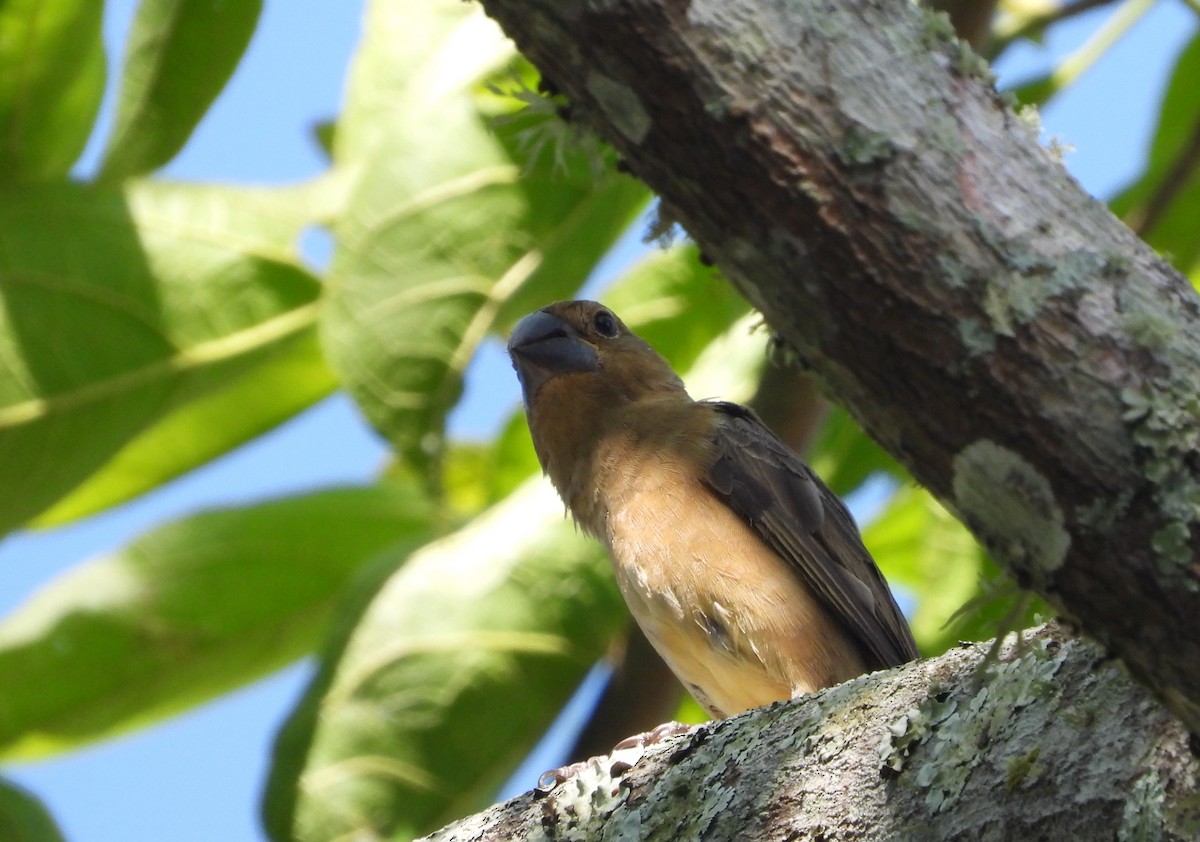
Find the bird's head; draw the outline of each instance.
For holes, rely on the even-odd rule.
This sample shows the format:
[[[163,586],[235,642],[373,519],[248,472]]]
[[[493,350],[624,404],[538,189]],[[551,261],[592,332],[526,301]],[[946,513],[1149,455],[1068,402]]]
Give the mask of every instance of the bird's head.
[[[562,493],[568,496],[601,442],[611,436],[628,434],[650,420],[663,417],[660,410],[664,405],[680,407],[691,404],[681,380],[659,354],[633,332],[609,309],[593,301],[558,302],[524,317],[515,327],[507,347],[521,384],[531,433],[541,464]]]
[[[666,361],[632,331],[607,307],[592,301],[566,301],[552,304],[525,317],[516,325],[508,343],[508,351],[521,383],[526,406],[531,409],[546,398],[568,400],[576,404],[596,400],[607,404],[633,401],[643,394],[659,394],[665,389],[672,391],[683,389],[682,383]]]

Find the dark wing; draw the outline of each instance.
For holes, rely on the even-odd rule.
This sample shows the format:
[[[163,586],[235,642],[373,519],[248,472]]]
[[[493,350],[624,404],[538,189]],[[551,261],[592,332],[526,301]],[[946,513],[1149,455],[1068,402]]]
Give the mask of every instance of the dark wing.
[[[718,414],[714,436],[716,459],[705,482],[718,498],[745,519],[771,548],[794,567],[796,573],[856,639],[870,669],[884,669],[919,657],[911,632],[884,579],[864,545],[845,506],[800,459],[769,430],[750,409],[731,403],[709,402]]]

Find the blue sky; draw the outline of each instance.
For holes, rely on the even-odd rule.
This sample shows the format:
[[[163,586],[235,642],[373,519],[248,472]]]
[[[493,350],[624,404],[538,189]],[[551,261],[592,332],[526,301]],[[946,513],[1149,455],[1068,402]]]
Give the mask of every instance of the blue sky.
[[[249,842],[262,838],[256,814],[273,732],[296,699],[307,675],[301,664],[164,724],[54,760],[8,768],[3,773],[40,795],[72,842],[214,842]],[[347,64],[357,42],[362,3],[343,0],[298,5],[270,0],[244,63],[184,151],[168,166],[165,176],[185,180],[282,184],[315,175],[326,165],[311,135],[312,125],[337,113]],[[335,484],[368,482],[383,462],[386,450],[345,398],[334,397],[259,440],[141,500],[71,528],[46,533],[13,535],[0,544],[0,612],[9,610],[43,582],[81,560],[117,547],[155,523],[206,507],[232,504]],[[1065,162],[1086,189],[1103,198],[1137,174],[1151,130],[1166,69],[1197,29],[1195,16],[1178,0],[1167,0],[1159,5],[1063,98],[1042,113],[1046,134],[1074,147]],[[469,369],[467,397],[451,419],[452,435],[483,437],[517,400],[516,384],[501,353],[493,346]],[[1003,81],[1025,78],[1076,47],[1104,14],[1083,17],[1042,48],[1022,45],[997,68]],[[134,0],[108,0],[104,29],[112,63],[120,60],[120,47],[135,5]],[[85,174],[95,164],[107,119],[78,167]],[[311,249],[313,260],[322,260],[320,242]]]

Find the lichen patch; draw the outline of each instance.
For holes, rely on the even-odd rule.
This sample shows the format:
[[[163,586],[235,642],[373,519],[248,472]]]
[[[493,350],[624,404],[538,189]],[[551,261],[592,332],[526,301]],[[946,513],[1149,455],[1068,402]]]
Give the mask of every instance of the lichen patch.
[[[592,71],[586,78],[586,87],[611,123],[632,143],[641,145],[651,127],[652,121],[636,92],[629,86],[597,72]]]
[[[990,547],[1017,564],[1041,585],[1064,563],[1070,543],[1062,512],[1049,481],[1018,453],[985,439],[976,441],[962,450],[953,460],[953,492],[957,511]]]

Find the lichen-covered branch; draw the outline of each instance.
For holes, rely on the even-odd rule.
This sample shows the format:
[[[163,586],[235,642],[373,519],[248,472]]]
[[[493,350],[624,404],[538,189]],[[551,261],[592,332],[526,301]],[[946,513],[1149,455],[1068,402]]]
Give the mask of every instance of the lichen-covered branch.
[[[1021,583],[1037,590],[1116,654],[1200,732],[1200,564],[1200,300],[1186,282],[1080,188],[992,88],[987,68],[952,32],[947,20],[904,0],[484,0],[484,5],[584,119],[605,136],[778,332],[876,438],[965,521]]]
[[[698,728],[658,745],[592,760],[582,772],[545,794],[530,792],[428,837],[439,842],[521,839],[590,840],[662,839],[849,840],[1151,839],[1192,840],[1200,826],[1199,765],[1187,749],[1187,730],[1093,645],[1046,627],[1022,643],[1005,646],[1000,659],[976,675],[988,643],[959,649],[938,658],[871,675],[804,698]]]

